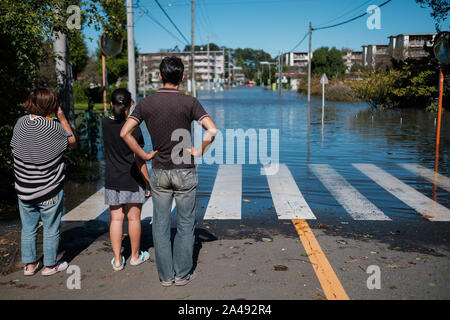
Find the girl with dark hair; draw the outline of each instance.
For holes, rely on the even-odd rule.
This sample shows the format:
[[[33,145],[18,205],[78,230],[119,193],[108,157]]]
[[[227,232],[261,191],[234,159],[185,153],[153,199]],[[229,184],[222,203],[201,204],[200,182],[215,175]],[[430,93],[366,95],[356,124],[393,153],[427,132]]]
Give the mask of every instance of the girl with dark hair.
[[[130,265],[139,265],[149,259],[149,252],[140,250],[141,230],[141,209],[146,197],[150,197],[149,177],[146,162],[135,155],[120,137],[120,132],[127,118],[133,102],[130,92],[123,88],[119,88],[112,93],[111,100],[111,116],[105,117],[102,121],[103,138],[106,155],[105,182],[105,204],[110,205],[110,238],[114,256],[111,263],[114,270],[119,271],[124,268],[125,260],[121,253],[124,215],[127,214],[128,224],[128,233],[130,238],[131,248]],[[143,148],[144,140],[140,127],[133,133],[136,140]]]
[[[14,128],[11,144],[14,160],[15,186],[18,197],[20,216],[22,225],[21,240],[21,248],[22,260],[25,265],[24,270],[24,275],[29,276],[33,275],[44,265],[41,275],[48,276],[64,270],[68,267],[67,262],[57,260],[60,238],[60,224],[61,218],[64,213],[64,194],[63,185],[65,177],[65,169],[64,154],[67,148],[75,148],[76,140],[71,128],[62,110],[58,105],[57,97],[51,89],[42,88],[31,91],[24,106],[28,114],[19,118]],[[36,242],[39,220],[42,220],[43,228],[43,262],[37,259]],[[56,114],[56,119],[48,116]]]

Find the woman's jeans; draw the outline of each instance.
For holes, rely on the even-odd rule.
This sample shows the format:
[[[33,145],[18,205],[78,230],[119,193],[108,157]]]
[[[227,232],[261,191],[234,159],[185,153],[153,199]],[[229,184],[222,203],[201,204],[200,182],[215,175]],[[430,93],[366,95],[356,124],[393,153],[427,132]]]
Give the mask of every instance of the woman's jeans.
[[[184,280],[190,277],[193,264],[193,257],[195,221],[195,205],[196,191],[198,183],[198,177],[196,168],[166,170],[154,168],[151,174],[151,189],[153,201],[153,216],[152,229],[156,263],[160,281]],[[177,230],[173,245],[173,253],[171,243],[171,214],[173,197],[175,200],[177,211]]]
[[[60,224],[61,218],[64,212],[64,192],[63,189],[56,196],[42,203],[36,204],[27,204],[18,199],[20,215],[22,224],[21,244],[22,262],[25,264],[37,262],[36,243],[39,221],[41,217],[43,225],[43,246],[44,260],[43,262],[45,266],[52,266],[56,264],[60,238]]]

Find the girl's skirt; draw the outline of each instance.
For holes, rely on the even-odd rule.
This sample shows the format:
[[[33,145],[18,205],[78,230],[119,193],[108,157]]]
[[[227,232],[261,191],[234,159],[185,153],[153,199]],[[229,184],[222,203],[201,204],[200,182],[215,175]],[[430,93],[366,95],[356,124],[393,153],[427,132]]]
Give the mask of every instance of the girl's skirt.
[[[105,189],[105,205],[111,205],[115,206],[120,205],[131,203],[141,203],[141,204],[145,202],[145,190],[139,186],[139,190],[135,192],[129,191],[124,191],[108,189]]]

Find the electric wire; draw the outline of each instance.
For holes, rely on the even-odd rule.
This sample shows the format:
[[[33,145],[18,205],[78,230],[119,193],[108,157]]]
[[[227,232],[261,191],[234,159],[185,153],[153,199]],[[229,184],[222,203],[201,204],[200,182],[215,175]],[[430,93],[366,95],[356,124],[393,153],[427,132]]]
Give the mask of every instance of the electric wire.
[[[186,42],[187,45],[191,44],[190,43],[184,35],[176,25],[164,9],[161,5],[158,0],[155,0],[155,1],[159,7],[163,12],[168,19],[177,31],[182,37]]]

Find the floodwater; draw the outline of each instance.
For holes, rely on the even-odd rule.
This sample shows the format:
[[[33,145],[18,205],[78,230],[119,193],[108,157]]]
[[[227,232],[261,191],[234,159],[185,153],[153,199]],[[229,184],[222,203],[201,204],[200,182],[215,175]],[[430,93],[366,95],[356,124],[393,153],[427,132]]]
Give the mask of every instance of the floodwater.
[[[348,103],[326,102],[323,125],[321,99],[313,98],[309,108],[306,98],[294,92],[283,92],[281,96],[275,92],[254,88],[236,88],[229,90],[214,92],[200,92],[199,99],[221,132],[225,134],[225,129],[269,129],[279,129],[279,162],[287,166],[306,201],[318,219],[331,216],[343,221],[352,219],[346,211],[329,192],[310,168],[309,164],[328,164],[355,188],[392,220],[398,219],[403,220],[423,219],[420,215],[351,165],[358,163],[373,164],[430,198],[450,209],[449,192],[410,172],[399,165],[405,163],[419,164],[430,169],[434,169],[435,155],[435,116],[418,109],[394,110],[383,110],[372,109],[365,103]],[[242,219],[265,218],[277,218],[266,176],[259,174],[262,164],[245,164],[242,168]],[[67,209],[71,209],[102,187],[103,165],[101,161],[92,167],[87,180],[66,181]],[[209,201],[219,165],[200,164],[199,169],[199,182],[197,216],[203,217]],[[450,178],[450,127],[447,112],[444,112],[442,121],[439,172]],[[151,150],[150,138],[145,130],[146,150]],[[249,146],[247,142],[246,147],[246,159],[247,163]],[[224,157],[226,157],[226,144],[224,143]],[[80,177],[87,174],[80,172]]]

